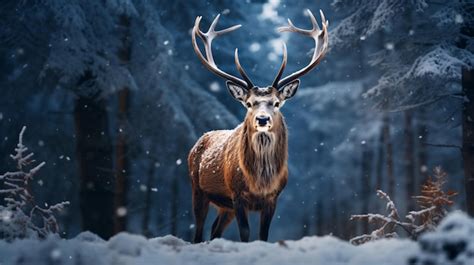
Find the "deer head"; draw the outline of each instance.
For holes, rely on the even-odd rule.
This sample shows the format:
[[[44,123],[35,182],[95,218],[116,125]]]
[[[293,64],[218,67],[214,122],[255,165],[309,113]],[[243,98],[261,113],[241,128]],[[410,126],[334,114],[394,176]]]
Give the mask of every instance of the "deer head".
[[[255,130],[263,132],[271,131],[274,125],[275,118],[280,115],[279,110],[284,104],[286,100],[294,96],[300,83],[299,78],[308,73],[320,63],[328,49],[328,35],[327,31],[328,23],[322,11],[320,11],[322,22],[322,30],[319,26],[314,16],[309,9],[307,11],[312,23],[312,29],[308,30],[297,28],[288,18],[288,26],[278,28],[278,32],[294,32],[311,38],[315,41],[315,46],[311,61],[307,66],[283,78],[282,76],[287,63],[287,51],[286,46],[283,42],[283,59],[278,72],[273,82],[270,86],[262,87],[258,87],[254,85],[240,64],[238,53],[238,49],[235,50],[235,63],[238,71],[243,79],[234,76],[223,71],[217,67],[213,58],[212,49],[212,41],[217,37],[240,28],[242,25],[237,25],[221,30],[215,31],[220,15],[217,15],[210,26],[208,32],[202,32],[200,29],[201,16],[197,17],[195,23],[192,33],[192,43],[195,51],[198,57],[205,66],[213,73],[227,80],[226,84],[232,96],[243,104],[247,109],[246,121],[251,122]],[[196,39],[197,35],[204,43],[206,57],[202,54]]]

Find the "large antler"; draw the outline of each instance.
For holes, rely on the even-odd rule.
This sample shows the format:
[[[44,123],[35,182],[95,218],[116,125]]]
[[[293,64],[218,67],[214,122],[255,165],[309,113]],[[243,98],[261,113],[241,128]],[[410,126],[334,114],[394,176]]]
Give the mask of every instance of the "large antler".
[[[328,35],[327,28],[329,22],[325,18],[324,13],[320,10],[322,22],[322,31],[320,28],[314,16],[311,11],[307,9],[309,15],[313,26],[311,30],[307,30],[298,28],[294,25],[290,19],[288,19],[288,26],[278,28],[278,32],[293,32],[297,33],[313,38],[315,43],[315,46],[312,58],[310,63],[305,67],[296,72],[293,73],[280,80],[286,64],[286,46],[283,46],[283,61],[279,71],[273,83],[273,87],[277,88],[277,89],[281,88],[292,81],[308,73],[320,63],[328,49]]]
[[[235,30],[241,27],[241,25],[236,25],[222,30],[216,31],[215,28],[219,19],[220,14],[215,17],[215,18],[210,26],[208,31],[205,33],[200,30],[200,23],[202,16],[197,17],[193,28],[192,35],[192,43],[195,51],[197,55],[201,61],[211,72],[244,88],[252,88],[253,84],[241,66],[238,57],[238,49],[235,50],[235,62],[238,70],[244,79],[244,80],[227,73],[218,68],[214,60],[212,52],[212,42],[215,38],[224,34]],[[206,57],[202,54],[198,44],[196,40],[196,35],[200,37],[204,43],[206,55]]]

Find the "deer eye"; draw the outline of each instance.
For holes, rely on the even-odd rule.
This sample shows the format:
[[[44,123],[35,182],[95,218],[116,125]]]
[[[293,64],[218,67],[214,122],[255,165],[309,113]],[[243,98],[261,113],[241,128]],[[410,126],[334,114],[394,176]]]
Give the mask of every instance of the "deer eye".
[[[249,108],[253,107],[251,106],[253,105],[249,102],[246,102],[246,106]]]

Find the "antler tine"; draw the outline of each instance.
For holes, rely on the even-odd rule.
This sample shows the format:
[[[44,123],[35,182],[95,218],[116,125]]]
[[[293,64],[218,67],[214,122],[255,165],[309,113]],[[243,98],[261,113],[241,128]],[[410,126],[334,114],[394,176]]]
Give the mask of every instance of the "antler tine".
[[[236,25],[229,27],[229,28],[217,31],[216,30],[216,35],[219,36],[229,32],[231,32],[241,27],[241,25],[239,24],[237,25]]]
[[[298,32],[307,35],[307,30],[299,29],[298,28],[294,26],[293,22],[289,19],[287,19],[288,25],[288,26],[279,27],[277,30],[279,32]]]
[[[311,20],[312,26],[313,27],[312,30],[315,31],[320,30],[320,28],[315,17],[311,11],[309,10],[311,9],[307,9],[307,12]],[[325,20],[324,15],[320,9],[322,21],[323,24]]]
[[[329,22],[327,21],[329,20],[326,20],[325,16],[322,10],[320,8],[319,12],[320,10],[320,14],[322,21],[323,24],[326,24],[327,27]],[[308,10],[309,12],[309,9]]]
[[[216,31],[215,28],[219,20],[220,16],[220,14],[218,14],[215,18],[211,24],[207,33],[204,34],[207,35],[210,37],[212,36],[212,38],[222,35],[226,33],[231,32],[241,27],[241,24],[239,24],[229,27],[229,28]]]
[[[283,73],[287,63],[287,48],[285,43],[283,41],[283,57],[281,65],[279,70],[272,84],[272,85],[274,88],[278,88],[278,83]]]
[[[242,67],[239,60],[238,52],[238,48],[236,48],[235,51],[235,62],[237,69],[241,75],[243,77],[249,88],[252,88],[254,86],[250,79]]]
[[[218,31],[215,30],[216,27],[220,17],[219,13],[214,19],[206,33],[202,32],[198,26],[198,34],[203,41],[204,41],[206,45],[205,46],[206,56],[208,60],[211,65],[216,66],[213,56],[212,51],[212,41],[217,37],[229,32],[231,32],[241,27],[241,25],[235,25],[226,29],[225,29]],[[199,16],[199,20],[198,23],[200,23],[202,16]]]
[[[253,86],[251,82],[247,82],[248,76],[243,77],[246,81],[241,79],[227,73],[218,68],[214,60],[212,52],[212,43],[213,39],[224,34],[238,29],[242,25],[237,25],[218,31],[214,30],[217,24],[220,16],[220,14],[215,17],[207,32],[205,33],[200,30],[200,24],[202,16],[196,17],[195,24],[192,31],[192,42],[194,50],[200,60],[204,65],[209,70],[215,74],[227,80],[229,80],[245,88]],[[200,49],[196,39],[196,35],[199,36],[204,43],[205,53],[206,51],[206,56],[203,55]]]
[[[312,58],[310,63],[305,67],[296,72],[293,73],[279,81],[276,88],[280,88],[292,81],[308,73],[309,72],[320,63],[327,51],[328,47],[328,31],[327,33],[328,22],[325,18],[324,13],[320,9],[320,13],[322,21],[322,30],[319,26],[316,19],[309,9],[307,11],[311,21],[313,29],[309,30],[298,28],[288,19],[288,26],[278,28],[278,32],[293,32],[301,34],[312,38],[315,42],[315,46]]]
[[[197,28],[197,32],[198,36],[202,39],[205,38],[204,35],[204,34],[200,29],[200,24],[202,17],[203,16],[197,16],[195,22],[193,29],[193,33],[196,28]]]
[[[215,28],[217,24],[220,17],[220,14],[218,14],[214,19],[209,28],[208,32],[214,32],[215,30]]]
[[[295,26],[289,18],[288,21],[288,26],[279,27],[278,30],[280,32],[292,32],[299,33],[303,35],[306,35],[311,36],[319,34],[321,30],[314,15],[313,14],[308,8],[307,10],[308,14],[310,18],[312,25],[312,29],[310,30],[302,29]],[[324,15],[320,9],[323,24],[325,23],[325,19]]]

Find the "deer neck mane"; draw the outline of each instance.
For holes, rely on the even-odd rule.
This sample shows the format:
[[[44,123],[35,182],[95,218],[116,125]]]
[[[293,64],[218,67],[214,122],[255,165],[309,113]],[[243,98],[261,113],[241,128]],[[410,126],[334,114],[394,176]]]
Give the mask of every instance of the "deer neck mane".
[[[257,193],[261,193],[265,194],[273,192],[278,185],[279,179],[287,164],[287,130],[283,117],[280,113],[274,120],[273,129],[269,132],[259,132],[254,129],[252,123],[246,120],[243,125],[240,142],[239,159],[239,163],[249,186],[250,191]]]

